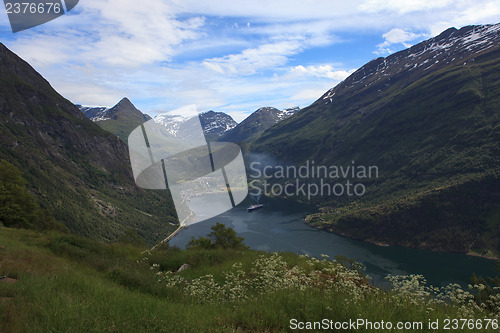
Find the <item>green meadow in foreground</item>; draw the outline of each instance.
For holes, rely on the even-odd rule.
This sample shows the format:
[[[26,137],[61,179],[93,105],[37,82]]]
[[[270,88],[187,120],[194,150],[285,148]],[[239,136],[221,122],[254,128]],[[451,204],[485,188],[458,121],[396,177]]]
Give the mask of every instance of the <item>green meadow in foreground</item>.
[[[383,320],[386,329],[389,323],[395,327],[379,331],[403,331],[396,328],[397,322],[405,322],[420,331],[442,331],[446,324],[453,331],[474,331],[497,332],[500,315],[500,291],[478,282],[468,292],[456,284],[441,288],[426,286],[423,276],[391,276],[393,288],[382,289],[371,284],[360,265],[344,258],[331,259],[326,257],[318,259],[287,253],[270,253],[248,250],[232,230],[216,225],[209,237],[191,241],[191,247],[185,250],[165,246],[150,253],[137,245],[123,243],[107,244],[59,232],[42,233],[18,229],[0,228],[0,276],[7,276],[0,283],[0,332],[284,332],[325,319],[340,323],[363,319],[375,325]],[[356,329],[347,326],[340,331],[372,331],[366,322]],[[429,321],[439,323],[439,330],[428,328]],[[188,268],[177,273],[182,264],[189,264]],[[463,317],[464,321],[452,321]]]

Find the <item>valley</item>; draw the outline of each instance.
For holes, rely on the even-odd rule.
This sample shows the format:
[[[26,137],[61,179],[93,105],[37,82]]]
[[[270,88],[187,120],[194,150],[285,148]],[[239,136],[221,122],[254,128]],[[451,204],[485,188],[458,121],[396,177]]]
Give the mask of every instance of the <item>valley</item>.
[[[6,12],[0,19],[0,332],[211,332],[215,333],[342,332],[500,332],[500,4],[499,0],[453,1],[312,0],[238,1],[160,0],[143,3],[119,0],[66,0],[56,3],[4,1]]]
[[[438,250],[494,256],[500,254],[500,221],[497,213],[500,209],[499,166],[500,119],[499,114],[499,25],[490,25],[448,29],[436,37],[384,58],[378,58],[368,63],[295,116],[272,127],[251,144],[251,151],[272,157],[275,163],[300,166],[312,161],[322,165],[348,165],[354,162],[361,165],[376,165],[380,171],[380,177],[365,181],[368,193],[360,198],[334,198],[319,196],[311,201],[322,207],[322,212],[310,217],[310,223],[320,228],[371,242]]]

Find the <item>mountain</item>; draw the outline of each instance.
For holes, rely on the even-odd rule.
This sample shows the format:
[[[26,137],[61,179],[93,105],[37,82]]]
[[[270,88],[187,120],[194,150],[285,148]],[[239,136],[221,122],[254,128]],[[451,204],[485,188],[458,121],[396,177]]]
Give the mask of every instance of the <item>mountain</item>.
[[[352,164],[378,167],[380,177],[360,180],[366,185],[367,193],[360,197],[320,197],[313,199],[324,207],[323,212],[310,218],[310,224],[349,236],[372,242],[440,250],[489,254],[500,254],[500,75],[500,24],[448,29],[435,37],[384,58],[379,58],[369,62],[297,115],[270,128],[252,143],[251,150],[266,153],[286,163],[303,165],[308,161],[327,166],[347,166]]]
[[[110,108],[106,107],[99,107],[85,106],[77,104],[76,105],[85,115],[87,117],[95,122],[104,120],[108,119],[105,115],[106,111]]]
[[[280,117],[281,120],[287,119],[288,118],[296,113],[300,111],[300,108],[297,106],[294,107],[285,109],[282,110],[282,114]]]
[[[212,141],[217,139],[227,132],[231,130],[237,126],[237,122],[230,116],[222,112],[209,111],[200,114],[199,118],[206,137],[208,141]]]
[[[135,229],[145,239],[151,243],[165,237],[173,227],[170,223],[177,222],[173,205],[166,193],[141,190],[135,184],[132,174],[126,145],[114,135],[102,129],[86,117],[77,107],[57,93],[44,78],[27,63],[0,44],[0,141],[0,156],[21,170],[31,193],[35,195],[40,206],[53,213],[56,219],[66,225],[70,231],[81,235],[108,240],[117,240],[127,229]]]
[[[90,119],[98,124],[102,128],[116,135],[125,142],[127,141],[129,135],[136,127],[141,125],[144,122],[152,118],[148,115],[143,113],[134,106],[128,98],[124,98],[111,108],[103,107],[90,107],[78,105],[81,111]]]
[[[208,141],[213,141],[217,139],[222,135],[236,126],[237,124],[232,117],[222,112],[209,111],[201,113],[197,116],[191,117],[184,117],[179,115],[161,114],[157,115],[154,119],[155,122],[161,124],[167,128],[168,132],[174,136],[178,136],[178,133],[183,133],[182,136],[186,137],[193,131],[193,127],[200,123]]]
[[[262,133],[279,122],[290,117],[300,110],[297,107],[281,111],[272,107],[262,107],[254,112],[234,128],[230,130],[222,136],[221,135],[220,141],[234,142],[236,143],[246,141],[251,141],[257,138]]]

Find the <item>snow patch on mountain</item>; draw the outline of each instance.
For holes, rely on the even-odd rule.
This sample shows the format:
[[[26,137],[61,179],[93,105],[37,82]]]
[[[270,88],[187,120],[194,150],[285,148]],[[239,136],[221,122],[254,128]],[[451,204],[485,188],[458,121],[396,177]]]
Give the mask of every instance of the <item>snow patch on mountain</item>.
[[[317,101],[326,104],[333,103],[333,95],[342,96],[347,93],[352,94],[374,87],[379,93],[391,86],[391,81],[409,78],[416,79],[430,70],[437,70],[454,62],[458,66],[463,66],[473,62],[475,57],[479,56],[487,50],[496,47],[500,44],[500,24],[493,25],[467,26],[460,29],[452,28],[446,30],[437,36],[417,44],[409,48],[390,55],[385,58],[378,58],[371,61],[359,69],[339,84],[328,91]]]
[[[155,122],[166,127],[168,133],[175,137],[178,136],[179,132],[183,132],[183,127],[189,126],[195,118],[199,118],[202,127],[204,132],[207,137],[215,138],[234,128],[238,124],[230,116],[222,112],[207,111],[199,114],[198,116],[190,117],[186,117],[179,115],[174,115],[167,113],[157,115],[154,119]]]
[[[106,117],[106,112],[111,108],[107,107],[101,106],[96,107],[94,106],[76,105],[85,115],[86,116],[93,121],[96,122],[102,121],[110,119],[111,118]]]
[[[168,133],[175,137],[177,134],[181,125],[186,122],[189,118],[178,115],[162,114],[160,114],[153,118],[154,122],[155,122],[162,125],[166,128]]]

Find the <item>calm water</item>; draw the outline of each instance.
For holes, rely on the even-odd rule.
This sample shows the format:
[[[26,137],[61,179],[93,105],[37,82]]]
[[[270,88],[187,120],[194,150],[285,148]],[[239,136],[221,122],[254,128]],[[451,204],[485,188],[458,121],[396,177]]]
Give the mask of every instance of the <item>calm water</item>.
[[[234,229],[238,235],[245,238],[245,243],[252,249],[271,251],[285,251],[319,257],[324,253],[332,258],[337,255],[343,255],[357,260],[366,266],[368,274],[378,283],[382,283],[386,274],[422,274],[427,278],[428,282],[436,286],[454,282],[466,284],[474,271],[477,275],[492,276],[496,274],[493,261],[464,255],[426,251],[399,247],[382,247],[350,239],[327,232],[318,230],[305,224],[303,220],[306,215],[317,211],[312,206],[279,199],[263,198],[264,208],[253,212],[247,212],[247,207],[252,203],[246,200],[235,208],[215,217],[193,225],[182,231],[171,240],[170,244],[184,248],[191,237],[206,236],[210,231],[210,227],[218,222],[222,223]],[[213,206],[213,202],[206,207],[203,198],[191,198],[190,206],[196,207],[195,212],[198,216],[202,216],[204,211],[209,211]]]

